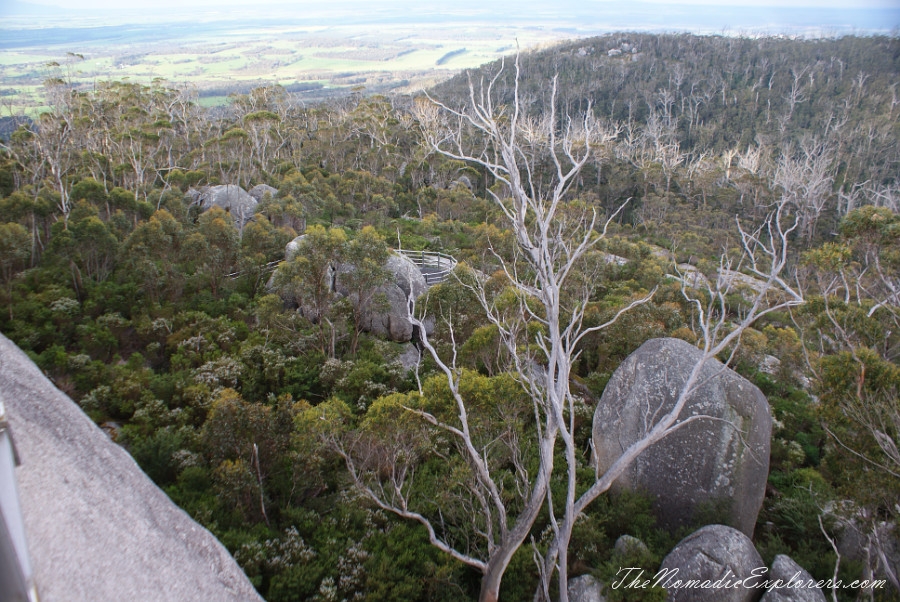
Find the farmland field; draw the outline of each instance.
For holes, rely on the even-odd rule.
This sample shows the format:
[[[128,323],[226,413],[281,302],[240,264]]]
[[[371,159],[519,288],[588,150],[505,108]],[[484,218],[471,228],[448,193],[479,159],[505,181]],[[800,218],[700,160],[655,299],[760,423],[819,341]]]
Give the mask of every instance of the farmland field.
[[[378,27],[336,24],[322,26],[267,22],[245,23],[240,27],[224,20],[198,24],[188,32],[179,26],[93,27],[52,26],[32,29],[31,39],[20,30],[0,41],[0,95],[4,104],[4,113],[34,113],[44,104],[42,83],[50,77],[59,77],[85,88],[104,80],[122,80],[144,83],[160,78],[174,86],[195,86],[204,105],[223,103],[229,94],[265,84],[280,84],[312,101],[352,88],[362,87],[369,92],[410,91],[430,86],[462,70],[477,66],[520,48],[542,47],[572,35],[571,30],[531,27],[476,27],[472,23],[388,24]]]
[[[785,7],[755,11],[745,7],[698,7],[676,4],[661,12],[657,4],[645,3],[584,2],[580,0],[560,0],[554,5],[526,6],[515,0],[499,0],[487,4],[478,0],[459,0],[449,7],[432,8],[404,0],[359,9],[346,0],[301,8],[261,4],[250,9],[229,6],[147,12],[84,10],[42,7],[13,0],[0,1],[0,116],[21,113],[35,114],[44,103],[41,85],[49,78],[61,78],[85,89],[104,79],[148,83],[159,77],[170,85],[195,87],[204,106],[224,102],[229,93],[244,92],[257,85],[280,84],[310,102],[354,88],[370,92],[408,92],[427,87],[454,74],[514,52],[544,47],[558,41],[614,31],[685,31],[754,36],[774,31],[802,36],[831,36],[860,31],[879,32],[897,22],[900,11],[862,9],[852,12],[834,9],[809,10]],[[741,30],[729,29],[735,23],[743,23]]]

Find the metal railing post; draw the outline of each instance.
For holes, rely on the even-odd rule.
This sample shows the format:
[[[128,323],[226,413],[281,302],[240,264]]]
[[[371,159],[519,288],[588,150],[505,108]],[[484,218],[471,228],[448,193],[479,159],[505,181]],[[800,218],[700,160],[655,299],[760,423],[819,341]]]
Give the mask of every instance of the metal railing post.
[[[414,251],[402,249],[397,249],[397,253],[406,257],[414,264],[418,266],[428,286],[444,282],[448,276],[457,265],[457,261],[451,256],[440,252],[426,251],[422,250],[418,251]],[[425,269],[434,268],[434,272],[426,272]]]
[[[38,598],[27,548],[24,527],[15,476],[15,467],[19,463],[3,404],[0,401],[0,600],[15,602],[37,602]]]

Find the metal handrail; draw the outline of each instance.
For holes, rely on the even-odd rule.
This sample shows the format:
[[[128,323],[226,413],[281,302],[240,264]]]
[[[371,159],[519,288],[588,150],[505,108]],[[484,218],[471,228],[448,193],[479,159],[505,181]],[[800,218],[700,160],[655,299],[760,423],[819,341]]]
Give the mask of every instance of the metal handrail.
[[[34,579],[34,572],[29,557],[26,540],[25,527],[22,515],[15,473],[15,467],[20,464],[3,404],[0,401],[0,599],[18,602],[38,602],[38,597]]]
[[[258,271],[260,274],[273,272],[283,260],[275,260],[253,269],[237,271],[232,273],[226,274],[227,278],[235,279],[238,278],[245,273]]]
[[[403,249],[397,249],[396,252],[406,257],[419,267],[428,286],[445,282],[458,263],[456,259],[450,255],[433,251],[415,251]],[[436,269],[434,271],[424,272],[422,268]]]
[[[445,282],[449,276],[458,264],[457,260],[452,256],[444,253],[432,251],[414,251],[403,249],[397,249],[396,252],[410,259],[420,270],[428,286]],[[273,272],[282,261],[276,260],[254,269],[253,271],[259,270],[259,274]],[[227,274],[226,277],[236,279],[248,271],[243,270]],[[427,268],[434,271],[424,272],[421,268]]]

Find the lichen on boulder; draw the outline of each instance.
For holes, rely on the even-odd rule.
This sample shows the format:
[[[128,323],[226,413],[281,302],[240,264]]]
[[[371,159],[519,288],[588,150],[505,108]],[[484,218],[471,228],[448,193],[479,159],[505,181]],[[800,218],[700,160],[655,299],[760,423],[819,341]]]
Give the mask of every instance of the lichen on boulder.
[[[716,360],[709,360],[702,369],[697,387],[682,410],[680,419],[702,415],[646,449],[613,484],[612,491],[631,490],[652,495],[656,513],[662,525],[672,529],[692,523],[704,513],[751,535],[763,500],[768,472],[772,420],[767,400],[757,387]],[[593,422],[593,440],[599,471],[605,472],[628,447],[646,435],[651,423],[672,409],[694,366],[701,360],[702,352],[682,339],[665,338],[648,341],[628,357],[613,374],[596,409]]]

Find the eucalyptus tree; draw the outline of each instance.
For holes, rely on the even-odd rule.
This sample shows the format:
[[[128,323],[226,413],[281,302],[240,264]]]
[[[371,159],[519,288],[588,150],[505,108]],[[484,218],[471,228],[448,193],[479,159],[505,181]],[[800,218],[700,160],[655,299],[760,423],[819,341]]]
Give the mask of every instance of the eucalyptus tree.
[[[347,244],[347,235],[341,228],[327,228],[317,225],[308,228],[301,240],[296,243],[296,251],[288,255],[287,260],[280,265],[274,276],[274,284],[284,298],[298,305],[307,319],[317,324],[317,337],[322,354],[333,359],[339,330],[334,309],[337,298],[334,285],[335,273],[342,261]]]
[[[249,177],[262,182],[272,173],[278,162],[285,158],[284,151],[289,143],[284,130],[288,126],[291,104],[289,96],[283,86],[258,86],[245,95],[232,96],[228,112],[230,116],[229,121],[246,133],[248,142]]]
[[[379,506],[426,525],[431,543],[482,573],[480,601],[498,600],[502,578],[515,553],[530,538],[542,581],[535,597],[548,600],[555,574],[560,600],[567,601],[568,547],[577,518],[648,446],[702,416],[682,417],[681,412],[699,384],[699,376],[707,362],[738,344],[742,333],[762,315],[801,303],[802,296],[785,276],[789,240],[798,223],[782,201],[763,224],[749,231],[739,227],[743,253],[736,257],[722,257],[720,271],[743,269],[765,281],[761,291],[737,318],[729,313],[726,301],[735,280],[722,277],[701,295],[684,285],[683,293],[698,318],[701,358],[680,392],[673,410],[652,415],[643,433],[610,467],[584,483],[583,462],[574,431],[581,401],[570,385],[574,367],[586,337],[615,323],[623,314],[653,299],[654,290],[631,297],[605,322],[591,315],[600,295],[605,258],[598,247],[617,211],[601,219],[595,208],[578,200],[576,178],[600,147],[614,143],[617,128],[607,129],[588,110],[576,116],[557,111],[557,78],[550,83],[546,115],[529,115],[519,91],[519,63],[507,104],[498,102],[500,74],[477,85],[470,81],[468,103],[459,109],[432,100],[441,111],[420,110],[425,136],[436,152],[484,171],[495,183],[486,190],[515,241],[511,254],[491,249],[507,287],[498,295],[491,282],[476,275],[464,280],[496,332],[512,375],[532,408],[534,432],[506,444],[516,476],[498,468],[496,455],[501,443],[483,444],[476,435],[473,400],[466,389],[455,342],[444,355],[422,334],[422,345],[445,378],[456,414],[448,416],[410,402],[405,410],[454,442],[465,462],[472,511],[478,514],[472,537],[482,540],[479,546],[454,538],[442,510],[430,514],[415,508],[413,476],[403,451],[400,464],[366,474],[358,469],[365,462],[346,447],[342,452],[360,489]],[[454,340],[452,313],[438,317]],[[561,481],[565,493],[559,498],[550,486],[551,480]],[[427,333],[426,316],[412,317],[421,332]],[[541,512],[546,510],[547,524],[537,524]],[[531,463],[523,449],[533,450]]]
[[[834,178],[834,155],[832,147],[828,142],[808,137],[801,140],[798,150],[789,145],[784,149],[778,162],[774,177],[774,184],[782,190],[783,200],[793,208],[800,220],[800,234],[809,241],[814,236],[817,224],[832,196],[832,185]]]
[[[344,253],[345,267],[338,273],[343,286],[349,292],[350,314],[353,327],[350,349],[351,354],[356,354],[360,335],[366,327],[366,322],[370,317],[372,312],[378,309],[383,296],[379,291],[379,287],[389,282],[390,274],[384,267],[390,253],[385,240],[372,226],[365,226],[345,247]]]
[[[13,320],[13,309],[12,286],[16,275],[26,268],[31,257],[31,237],[26,229],[19,224],[14,223],[0,223],[0,279],[3,283],[4,293],[8,307],[10,320]]]
[[[73,141],[76,124],[76,117],[73,110],[78,93],[71,89],[61,78],[54,78],[46,83],[51,110],[41,115],[30,140],[37,149],[42,162],[46,167],[52,187],[59,196],[58,209],[66,222],[71,208],[69,192],[72,185],[71,177],[77,164]]]
[[[185,244],[196,268],[195,275],[204,279],[214,297],[218,298],[222,288],[230,280],[229,275],[237,266],[240,243],[239,235],[231,215],[220,208],[215,207],[202,214],[198,220],[197,229],[186,237]]]
[[[242,120],[244,130],[248,133],[250,144],[250,152],[249,159],[254,176],[258,178],[265,178],[272,170],[272,160],[276,154],[272,150],[274,144],[275,130],[280,118],[277,114],[268,110],[260,110],[243,116]]]
[[[833,504],[828,512],[855,526],[868,553],[863,557],[865,575],[884,574],[899,591],[900,580],[888,559],[887,529],[897,521],[900,496],[900,397],[900,378],[898,332],[900,320],[900,216],[889,208],[870,206],[855,209],[846,215],[839,226],[840,238],[805,253],[802,259],[804,282],[810,298],[809,306],[795,313],[813,387],[820,400],[818,412],[832,445],[825,458],[834,475],[833,480],[843,503]]]
[[[573,428],[575,397],[568,386],[579,343],[586,336],[611,324],[620,314],[651,299],[652,293],[636,298],[606,323],[587,327],[584,317],[598,284],[599,265],[595,249],[612,217],[602,221],[592,209],[571,201],[574,181],[598,145],[610,142],[610,136],[589,112],[576,118],[556,113],[557,83],[553,82],[548,116],[542,120],[526,114],[519,97],[517,77],[511,106],[495,106],[494,101],[499,74],[478,90],[470,86],[470,107],[458,110],[436,103],[449,118],[446,122],[432,111],[421,111],[426,136],[435,150],[449,158],[473,164],[487,172],[499,184],[488,191],[518,243],[509,258],[493,250],[512,289],[507,303],[500,304],[476,277],[469,285],[509,353],[513,373],[531,401],[537,439],[529,444],[539,452],[533,473],[521,463],[514,492],[505,491],[504,484],[492,470],[492,448],[476,446],[462,383],[463,373],[453,359],[442,358],[425,336],[422,343],[445,376],[457,412],[454,420],[446,421],[424,409],[409,410],[456,440],[470,472],[470,493],[485,525],[476,531],[486,543],[475,551],[456,549],[441,537],[441,528],[419,513],[412,517],[427,526],[432,543],[483,573],[480,600],[497,601],[503,576],[514,554],[530,534],[544,505],[553,508],[549,494],[557,439],[563,439],[568,466],[569,504],[574,503],[577,464]],[[404,516],[411,516],[404,495],[386,500],[360,479],[361,488],[379,504]],[[422,332],[427,331],[423,320],[412,318]],[[480,144],[474,153],[467,149]]]

